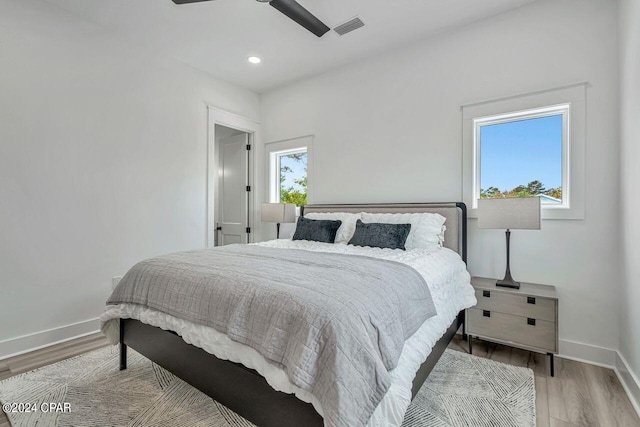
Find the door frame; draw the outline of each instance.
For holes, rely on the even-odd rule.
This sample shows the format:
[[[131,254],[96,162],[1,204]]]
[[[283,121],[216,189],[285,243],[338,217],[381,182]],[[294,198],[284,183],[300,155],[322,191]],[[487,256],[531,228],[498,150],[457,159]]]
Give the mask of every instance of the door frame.
[[[208,120],[207,159],[206,209],[205,232],[205,243],[207,248],[214,246],[216,232],[215,227],[216,200],[217,196],[215,185],[216,179],[215,175],[217,158],[215,149],[216,143],[215,125],[220,125],[247,133],[251,149],[249,153],[249,184],[252,190],[249,199],[249,216],[251,231],[248,238],[249,243],[253,242],[256,234],[258,221],[257,214],[257,194],[255,185],[256,167],[256,148],[260,142],[260,123],[251,119],[208,105],[207,104]]]

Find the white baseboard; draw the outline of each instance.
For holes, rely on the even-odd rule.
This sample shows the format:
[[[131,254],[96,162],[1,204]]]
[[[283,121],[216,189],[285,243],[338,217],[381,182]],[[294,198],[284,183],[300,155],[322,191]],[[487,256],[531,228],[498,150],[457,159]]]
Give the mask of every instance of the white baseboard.
[[[99,318],[95,318],[73,324],[68,325],[14,338],[0,342],[0,360],[63,342],[76,338],[98,332],[99,330]]]
[[[559,340],[559,357],[613,369],[615,366],[617,350],[601,347],[583,343],[567,340]]]
[[[631,370],[625,358],[618,352],[616,352],[616,361],[614,369],[634,408],[639,417],[640,415],[640,382],[637,376]]]

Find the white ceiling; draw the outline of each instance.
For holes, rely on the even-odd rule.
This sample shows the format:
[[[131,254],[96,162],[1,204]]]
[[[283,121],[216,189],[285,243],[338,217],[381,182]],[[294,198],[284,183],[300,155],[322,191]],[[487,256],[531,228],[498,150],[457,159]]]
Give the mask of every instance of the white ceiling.
[[[339,67],[353,61],[401,46],[434,34],[519,7],[535,0],[297,0],[332,28],[355,16],[360,16],[367,26],[341,37],[331,31],[322,38],[318,38],[268,5],[254,0],[220,0],[176,6],[171,0],[46,0],[123,35],[157,54],[171,56],[216,77],[259,92],[263,92],[291,81]],[[249,64],[245,59],[250,55],[259,55],[264,61],[258,66]]]

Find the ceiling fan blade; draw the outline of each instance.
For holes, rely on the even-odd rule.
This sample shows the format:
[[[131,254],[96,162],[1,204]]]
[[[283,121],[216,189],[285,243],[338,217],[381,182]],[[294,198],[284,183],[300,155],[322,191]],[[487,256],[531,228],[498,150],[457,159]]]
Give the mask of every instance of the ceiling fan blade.
[[[213,1],[211,0],[174,0],[172,1],[176,4],[186,4],[198,2],[207,1]]]
[[[325,24],[294,0],[271,0],[269,4],[314,34],[318,37],[321,37],[331,29]],[[195,0],[199,2],[203,0]]]

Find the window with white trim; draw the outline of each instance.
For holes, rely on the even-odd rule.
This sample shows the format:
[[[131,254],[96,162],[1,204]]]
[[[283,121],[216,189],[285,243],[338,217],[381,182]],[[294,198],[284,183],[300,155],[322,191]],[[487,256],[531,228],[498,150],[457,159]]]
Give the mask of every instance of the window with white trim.
[[[569,160],[567,155],[569,151],[568,122],[570,114],[570,104],[563,104],[554,106],[501,114],[474,119],[474,189],[473,199],[490,198],[540,197],[542,208],[562,209],[569,207],[570,191],[568,184]]]
[[[307,204],[307,147],[280,151],[271,152],[272,160],[271,162],[272,166],[271,174],[275,174],[272,181],[276,184],[272,190],[271,202],[289,203],[294,204],[299,207]]]
[[[587,84],[579,84],[527,94],[469,104],[462,106],[463,167],[462,171],[463,199],[468,208],[469,218],[477,217],[477,204],[479,198],[510,197],[541,197],[542,219],[584,219],[585,203],[586,100]]]
[[[312,169],[313,141],[312,135],[288,140],[266,143],[266,161],[268,177],[268,201],[272,203],[293,203],[298,207],[311,203],[310,181]]]

